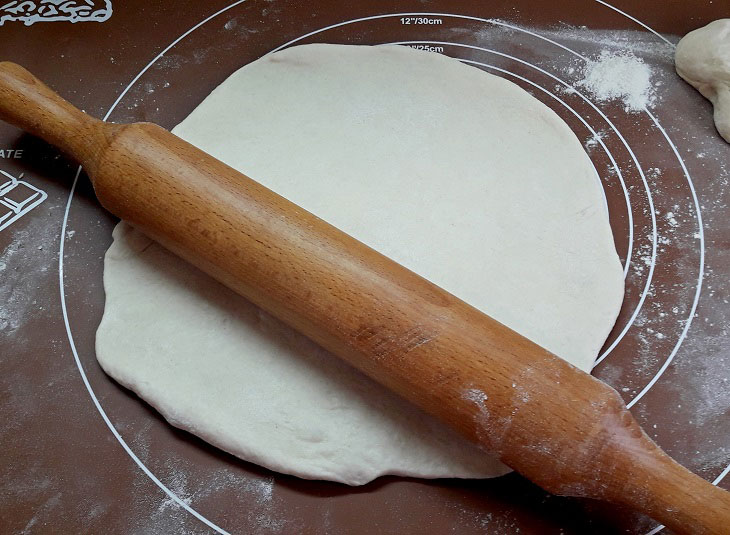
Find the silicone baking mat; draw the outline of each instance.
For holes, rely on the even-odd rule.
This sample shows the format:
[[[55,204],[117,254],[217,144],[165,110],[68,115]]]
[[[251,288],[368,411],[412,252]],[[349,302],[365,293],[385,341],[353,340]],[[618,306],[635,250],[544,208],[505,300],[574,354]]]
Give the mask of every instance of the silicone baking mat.
[[[367,2],[260,1],[58,2],[40,0],[0,6],[0,58],[22,63],[83,110],[112,121],[153,121],[169,128],[178,123],[218,84],[238,68],[275,49],[311,42],[362,44],[399,43],[454,57],[519,84],[557,112],[584,143],[604,186],[618,252],[625,267],[627,293],[621,314],[593,373],[619,390],[648,433],[681,464],[723,486],[730,461],[730,406],[727,327],[730,262],[730,225],[727,214],[730,149],[713,130],[710,104],[673,73],[673,46],[685,32],[729,14],[723,3],[566,1],[562,2],[371,1]],[[85,176],[49,146],[2,123],[0,135],[0,533],[460,533],[521,534],[650,533],[658,529],[652,520],[607,504],[552,496],[515,474],[488,481],[422,480],[386,477],[358,488],[276,474],[228,455],[167,424],[154,410],[104,375],[95,360],[94,337],[103,309],[102,267],[115,219],[98,206]],[[624,99],[607,99],[586,84],[586,73],[603,54],[643,61],[651,73],[643,109],[628,109]]]

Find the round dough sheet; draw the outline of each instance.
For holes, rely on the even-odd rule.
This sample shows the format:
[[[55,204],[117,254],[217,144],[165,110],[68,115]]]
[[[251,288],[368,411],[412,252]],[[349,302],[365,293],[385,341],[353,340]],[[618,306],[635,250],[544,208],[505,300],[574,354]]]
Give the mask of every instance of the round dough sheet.
[[[588,156],[571,130],[555,113],[513,83],[441,55],[398,46],[315,45],[296,46],[264,57],[240,69],[212,92],[173,132],[588,372],[615,321],[623,299],[623,270],[615,250],[600,182]],[[106,308],[97,335],[97,358],[106,372],[159,410],[170,422],[235,455],[271,469],[304,477],[362,484],[386,473],[422,477],[489,477],[507,473],[508,469],[429,417],[126,225],[120,222],[105,260]]]

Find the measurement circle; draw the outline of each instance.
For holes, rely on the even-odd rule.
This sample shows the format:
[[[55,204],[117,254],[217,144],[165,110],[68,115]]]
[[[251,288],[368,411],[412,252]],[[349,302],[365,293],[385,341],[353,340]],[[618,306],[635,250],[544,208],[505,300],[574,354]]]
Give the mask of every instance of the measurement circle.
[[[637,375],[644,383],[632,385],[636,389],[623,390],[631,407],[640,401],[660,379],[681,346],[694,317],[702,287],[704,263],[704,241],[701,210],[691,178],[677,148],[655,115],[648,108],[640,120],[642,129],[652,133],[681,168],[685,182],[681,191],[689,199],[685,216],[696,222],[699,243],[695,286],[689,291],[666,297],[659,297],[654,277],[655,269],[661,268],[665,221],[657,216],[659,210],[664,218],[667,208],[656,205],[650,171],[660,164],[643,161],[628,132],[619,130],[612,115],[552,69],[521,57],[513,51],[482,47],[457,41],[431,40],[423,32],[442,30],[455,20],[490,26],[500,26],[538,40],[542,45],[555,47],[586,62],[588,58],[537,32],[498,21],[447,13],[392,13],[349,20],[314,30],[276,47],[272,52],[292,45],[310,41],[327,42],[332,32],[345,26],[391,24],[398,26],[403,36],[396,42],[424,51],[451,55],[467,63],[511,79],[532,92],[569,122],[583,143],[593,148],[589,152],[602,182],[613,222],[625,232],[616,236],[623,262],[630,306],[596,362],[598,375],[610,364],[609,355],[627,339],[627,333],[646,329],[644,318],[660,299],[672,299],[683,315],[672,334],[649,341],[663,351],[664,360],[653,368]],[[64,272],[64,238],[70,210],[80,174],[79,170],[70,191],[62,225],[59,261],[59,279],[61,303],[67,335],[77,367],[94,405],[115,438],[141,470],[179,506],[218,533],[228,532],[203,515],[153,474],[122,437],[103,408],[88,379],[74,341],[67,313]],[[196,30],[245,2],[240,0],[211,15],[178,37],[141,70],[119,96],[105,115],[104,121],[120,106],[132,88],[139,84],[147,71]],[[730,470],[729,465],[713,482],[718,483]],[[83,355],[83,360],[94,361],[94,355]],[[617,10],[601,0],[596,1],[602,5]]]
[[[657,235],[656,210],[646,176],[633,151],[621,133],[596,105],[591,104],[611,126],[622,141],[637,166],[641,182],[647,197],[649,219],[651,223],[650,240],[650,255],[647,262],[648,269],[642,288],[638,302],[622,330],[599,357],[597,364],[603,361],[635,324],[650,290],[655,267],[658,236]],[[289,41],[274,50],[278,50],[303,42],[316,35],[319,39],[324,32],[349,24],[407,16],[439,16],[442,20],[447,18],[464,19],[505,27],[518,32],[522,32],[556,46],[588,62],[585,57],[550,39],[544,38],[534,32],[526,30],[498,21],[447,13],[398,13],[400,14],[380,15],[363,18],[336,24]],[[701,287],[704,253],[700,255],[700,273],[694,298],[688,318],[684,322],[684,328],[678,337],[677,344],[665,360],[657,372],[628,404],[633,405],[647,393],[667,368],[680,346],[692,321],[698,300]],[[426,41],[418,41],[423,47],[448,46],[481,49],[473,45],[450,42]],[[660,130],[672,148],[674,156],[678,156],[676,148],[651,113],[646,109],[647,114],[653,119],[654,126]],[[513,60],[535,69],[558,80],[555,76],[543,69],[521,59],[509,56]],[[699,219],[699,207],[689,174],[685,173],[695,201],[696,212]],[[698,220],[699,237],[702,237],[701,219]],[[578,91],[571,87],[574,93],[582,96]],[[500,55],[508,56],[499,52],[490,51]],[[703,241],[700,248],[704,251]]]

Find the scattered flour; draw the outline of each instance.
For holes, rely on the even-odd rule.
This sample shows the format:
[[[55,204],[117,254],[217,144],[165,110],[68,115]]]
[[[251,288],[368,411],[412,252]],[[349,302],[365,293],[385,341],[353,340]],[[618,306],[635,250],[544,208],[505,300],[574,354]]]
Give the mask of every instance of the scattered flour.
[[[650,60],[652,64],[659,63],[666,63],[673,66],[674,56],[674,47],[660,41],[653,35],[643,30],[609,29],[597,29],[584,26],[574,26],[562,24],[554,28],[546,30],[536,28],[532,31],[539,32],[542,36],[551,39],[580,52],[587,51],[591,46],[601,50],[624,51],[630,51],[636,55]],[[678,41],[676,37],[668,35],[669,40]]]
[[[483,409],[485,404],[485,402],[488,398],[486,394],[481,390],[471,388],[473,389],[468,389],[463,392],[463,399],[474,402],[478,406]]]
[[[227,469],[214,470],[203,480],[197,475],[189,473],[189,467],[177,459],[169,458],[159,470],[166,485],[184,504],[205,509],[210,504],[215,504],[221,493],[233,492],[237,501],[245,508],[240,513],[246,517],[247,535],[271,535],[286,532],[287,524],[286,512],[280,507],[282,502],[274,500],[275,482],[273,477],[260,477],[237,474]],[[134,521],[139,525],[131,532],[140,534],[174,533],[188,521],[188,513],[173,499],[166,495],[157,501],[151,515],[140,517]],[[146,478],[140,477],[140,484],[147,484]]]
[[[653,105],[656,100],[655,89],[652,84],[652,68],[640,58],[629,52],[611,52],[603,50],[597,60],[591,61],[585,65],[582,79],[577,84],[588,90],[600,101],[622,100],[626,111],[633,112],[640,111]]]
[[[57,246],[59,234],[56,224],[50,224],[43,216],[34,218],[25,226],[19,225],[20,229],[11,228],[7,230],[13,232],[10,243],[0,252],[0,329],[0,336],[14,336],[16,343],[22,327],[43,309],[50,299],[44,289],[48,287],[48,279],[53,276],[53,267],[57,260]],[[46,213],[50,213],[54,207],[48,205]]]
[[[450,31],[462,39],[471,39],[479,46],[495,49],[499,49],[518,42],[522,52],[520,57],[551,71],[560,73],[561,77],[577,89],[585,89],[601,102],[620,101],[627,112],[638,112],[657,103],[660,93],[659,88],[675,77],[673,65],[673,47],[657,40],[655,36],[643,31],[627,30],[602,30],[564,25],[548,28],[525,27],[510,21],[495,20],[488,26],[475,32],[472,28],[455,28]],[[553,51],[556,46],[565,47],[565,51],[556,55],[543,51],[546,46],[546,41],[556,43],[546,48]],[[555,90],[560,93],[572,93],[574,89],[562,86]]]
[[[665,218],[671,227],[676,228],[679,224],[674,213],[670,211],[665,214]]]

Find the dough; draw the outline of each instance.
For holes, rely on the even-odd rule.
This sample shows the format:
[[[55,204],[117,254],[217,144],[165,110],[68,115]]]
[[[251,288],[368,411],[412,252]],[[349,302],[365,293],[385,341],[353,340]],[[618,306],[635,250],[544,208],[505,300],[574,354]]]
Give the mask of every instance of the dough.
[[[612,326],[623,299],[622,268],[616,253],[599,180],[579,141],[557,115],[514,84],[441,55],[392,46],[305,45],[269,55],[235,72],[172,131],[588,371]],[[358,485],[387,473],[423,477],[486,477],[504,474],[508,469],[432,419],[121,222],[105,260],[106,309],[97,336],[97,357],[106,372],[159,410],[170,422],[239,457],[280,472]]]
[[[677,44],[675,55],[675,62],[677,73],[700,92],[704,96],[711,101],[714,107],[714,120],[718,131],[725,140],[730,143],[730,19],[721,19],[712,22],[705,26],[689,33]]]

